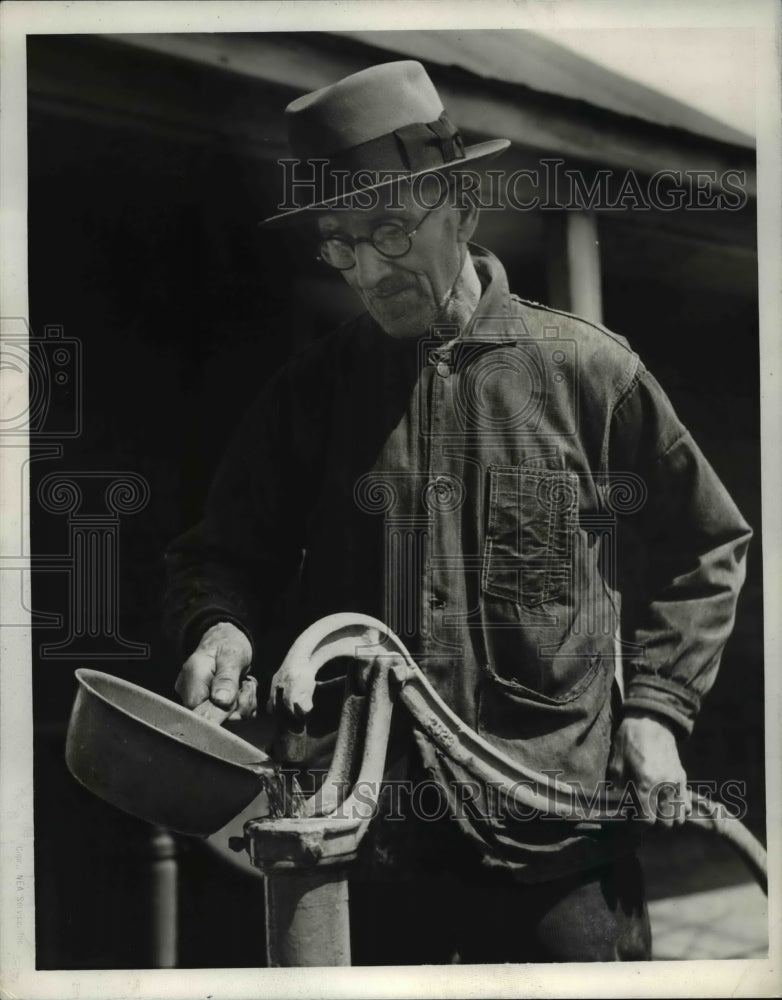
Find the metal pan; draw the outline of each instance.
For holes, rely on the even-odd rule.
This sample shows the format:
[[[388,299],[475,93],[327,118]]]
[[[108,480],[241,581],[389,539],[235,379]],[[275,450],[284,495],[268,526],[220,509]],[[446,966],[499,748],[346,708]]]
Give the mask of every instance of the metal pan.
[[[76,671],[79,687],[71,715],[66,740],[66,763],[73,776],[89,790],[111,804],[139,818],[187,835],[206,837],[219,830],[250,803],[276,774],[276,767],[262,750],[177,704],[129,682],[98,671],[83,668]]]

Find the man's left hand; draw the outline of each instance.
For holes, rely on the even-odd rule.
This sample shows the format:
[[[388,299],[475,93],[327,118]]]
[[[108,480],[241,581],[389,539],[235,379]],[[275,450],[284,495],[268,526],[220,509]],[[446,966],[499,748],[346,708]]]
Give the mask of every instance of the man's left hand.
[[[641,819],[650,824],[658,823],[668,828],[683,823],[692,810],[690,793],[686,784],[686,773],[681,763],[673,730],[664,719],[640,713],[630,713],[623,719],[616,733],[608,769],[608,778],[623,792],[629,782],[633,781],[642,812]]]

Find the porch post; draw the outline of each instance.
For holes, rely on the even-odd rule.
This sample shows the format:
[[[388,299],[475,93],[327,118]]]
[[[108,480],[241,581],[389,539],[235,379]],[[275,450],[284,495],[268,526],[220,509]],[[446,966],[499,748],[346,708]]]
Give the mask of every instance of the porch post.
[[[547,271],[549,291],[549,306],[577,314],[595,322],[602,322],[601,272],[597,215],[590,210],[564,210],[547,214]]]

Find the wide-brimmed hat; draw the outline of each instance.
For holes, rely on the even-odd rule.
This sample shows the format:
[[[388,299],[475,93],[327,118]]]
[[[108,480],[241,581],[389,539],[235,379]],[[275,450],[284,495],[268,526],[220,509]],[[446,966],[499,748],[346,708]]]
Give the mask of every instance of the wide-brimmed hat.
[[[410,180],[428,173],[465,168],[468,164],[494,157],[511,145],[507,139],[489,140],[465,147],[459,131],[447,115],[438,94],[424,67],[418,61],[404,60],[372,66],[298,98],[288,105],[285,111],[291,158],[282,162],[285,172],[282,211],[262,221],[261,225],[289,220],[313,210],[324,210],[347,202],[359,193],[377,190],[404,178]]]

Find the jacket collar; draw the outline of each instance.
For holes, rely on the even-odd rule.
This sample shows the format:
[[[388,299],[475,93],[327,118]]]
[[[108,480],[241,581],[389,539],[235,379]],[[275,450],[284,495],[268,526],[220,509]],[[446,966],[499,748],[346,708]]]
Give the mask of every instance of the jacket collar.
[[[515,342],[521,338],[529,335],[520,315],[520,311],[511,298],[506,272],[498,258],[484,247],[473,243],[469,248],[483,291],[477,307],[459,339],[471,342],[502,343]]]

